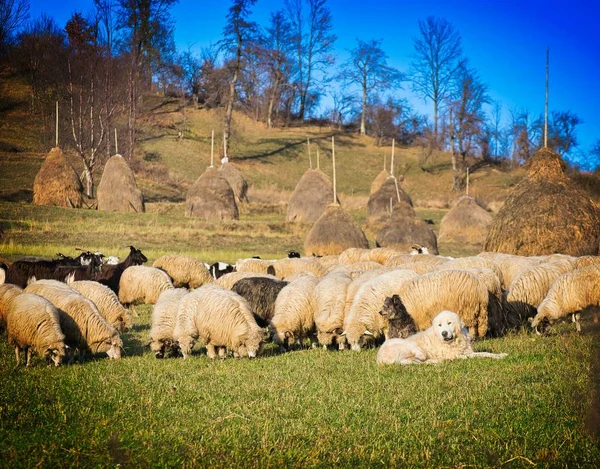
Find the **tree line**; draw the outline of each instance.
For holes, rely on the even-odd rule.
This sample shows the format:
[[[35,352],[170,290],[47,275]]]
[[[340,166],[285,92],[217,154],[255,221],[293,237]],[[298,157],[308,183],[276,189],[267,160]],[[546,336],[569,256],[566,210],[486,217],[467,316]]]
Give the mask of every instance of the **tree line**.
[[[233,110],[243,112],[270,128],[312,121],[373,136],[379,146],[394,139],[400,144],[422,146],[420,165],[425,169],[434,150],[446,150],[452,156],[453,190],[463,189],[467,167],[478,162],[501,162],[514,166],[524,163],[543,143],[544,117],[523,109],[504,110],[501,103],[491,101],[488,88],[463,52],[461,34],[444,18],[430,17],[418,21],[418,34],[413,39],[412,62],[405,73],[389,65],[382,39],[357,40],[346,61],[340,64],[335,54],[336,36],[333,32],[333,18],[326,0],[283,0],[282,7],[271,12],[264,26],[252,21],[252,9],[257,0],[231,0],[221,37],[198,53],[177,49],[174,42],[175,23],[169,10],[178,0],[94,0],[91,13],[75,12],[63,27],[48,15],[30,19],[28,0],[0,0],[0,59],[2,67],[22,77],[30,87],[29,112],[41,119],[47,139],[53,134],[54,102],[61,103],[61,139],[78,154],[84,166],[83,179],[89,196],[94,192],[94,171],[115,151],[118,138],[119,152],[129,159],[134,158],[140,118],[148,110],[143,101],[151,92],[177,97],[183,106],[223,110],[223,155],[228,156]],[[578,154],[583,163],[600,158],[600,139],[589,154],[579,151],[576,131],[582,120],[567,109],[550,113],[547,145],[564,155]],[[410,90],[433,105],[433,117],[417,113],[406,99],[399,99],[398,89]]]

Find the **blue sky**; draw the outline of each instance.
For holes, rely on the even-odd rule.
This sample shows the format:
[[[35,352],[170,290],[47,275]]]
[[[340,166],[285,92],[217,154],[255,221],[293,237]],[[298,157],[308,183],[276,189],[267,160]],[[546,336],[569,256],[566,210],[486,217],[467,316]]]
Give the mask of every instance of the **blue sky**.
[[[447,19],[462,36],[464,54],[488,86],[491,97],[502,103],[504,116],[508,116],[510,110],[528,109],[535,117],[544,111],[545,48],[550,47],[550,110],[570,110],[585,121],[578,129],[580,148],[587,151],[600,137],[600,35],[596,24],[600,16],[600,0],[483,0],[479,1],[439,0],[395,0],[327,0],[333,18],[333,32],[337,35],[336,52],[340,63],[346,59],[357,38],[362,40],[381,39],[390,65],[407,72],[413,50],[412,39],[418,32],[418,20],[431,15]],[[175,39],[179,50],[197,50],[220,39],[230,1],[181,0],[171,11],[175,22]],[[44,12],[54,17],[63,26],[74,11],[90,11],[91,0],[30,0],[32,18]],[[253,10],[253,20],[263,26],[267,24],[269,13],[282,7],[283,0],[258,0]],[[422,112],[432,113],[431,103],[425,103],[407,89],[401,92]]]

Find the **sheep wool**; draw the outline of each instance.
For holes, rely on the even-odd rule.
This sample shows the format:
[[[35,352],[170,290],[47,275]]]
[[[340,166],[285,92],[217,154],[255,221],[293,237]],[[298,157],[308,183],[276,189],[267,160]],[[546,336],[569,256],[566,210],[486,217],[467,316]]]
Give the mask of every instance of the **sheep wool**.
[[[206,345],[208,358],[215,358],[217,349],[220,356],[224,357],[224,352],[227,348],[237,357],[256,357],[261,351],[266,331],[258,326],[249,308],[247,301],[236,293],[225,289],[215,284],[206,284],[191,292],[182,299],[179,306],[176,323],[173,334],[174,339],[177,340],[184,358],[188,358],[195,343],[199,338]]]
[[[6,310],[8,303],[13,297],[19,294],[23,291],[19,286],[11,284],[2,284],[0,287],[0,326],[4,325],[5,322]]]
[[[393,270],[375,277],[362,284],[356,294],[351,306],[344,319],[343,333],[352,350],[358,351],[370,341],[382,337],[387,331],[388,323],[386,319],[379,314],[386,298],[398,293],[406,283],[420,276],[413,271],[409,270]]]
[[[266,278],[273,280],[281,280],[273,275],[257,273],[253,272],[243,272],[232,272],[224,275],[217,279],[215,283],[220,286],[226,289],[231,290],[234,284],[238,281],[245,278],[253,278],[257,277]]]
[[[60,326],[65,336],[65,344],[79,350],[80,356],[86,349],[94,353],[105,353],[112,359],[120,359],[123,345],[122,341],[117,330],[104,319],[93,302],[89,300],[64,283],[54,280],[38,280],[28,285],[24,292],[37,294],[47,299],[59,310],[60,320]]]
[[[157,358],[162,358],[171,355],[175,355],[178,351],[178,346],[173,337],[174,330],[177,319],[178,308],[181,301],[189,292],[187,289],[181,288],[165,290],[159,297],[152,312],[150,337],[150,347]]]
[[[33,352],[37,352],[40,357],[52,362],[57,366],[61,364],[65,354],[64,335],[61,331],[59,313],[52,303],[37,295],[29,293],[23,293],[13,297],[8,303],[6,311],[6,323],[9,343],[15,347],[17,366],[20,362],[20,353],[23,349],[26,355],[26,366],[30,365]]]
[[[119,301],[118,297],[110,288],[95,281],[75,281],[67,284],[72,288],[93,302],[96,306],[101,314],[107,322],[120,332],[128,332],[131,327],[131,317],[127,311]]]
[[[317,332],[317,341],[325,348],[330,345],[337,344],[342,350],[344,347],[344,342],[340,342],[339,339],[343,330],[343,325],[347,293],[348,287],[353,280],[348,273],[340,271],[333,271],[322,278],[315,288],[315,312],[314,319]]]
[[[139,265],[128,267],[122,274],[119,284],[119,291],[118,296],[121,303],[125,305],[138,304],[142,303],[149,304],[155,304],[158,298],[163,291],[174,288],[170,278],[168,274],[162,270],[155,267],[151,267]]]
[[[169,275],[173,282],[174,288],[184,287],[192,289],[198,288],[204,284],[213,282],[214,280],[210,273],[202,261],[187,256],[176,254],[168,254],[160,257],[154,261],[153,266],[165,271]]]
[[[318,262],[310,258],[285,258],[274,261],[272,265],[275,276],[281,279],[287,279],[297,272],[310,272],[318,278],[322,277],[327,273],[327,269]],[[266,273],[273,273],[270,270]]]

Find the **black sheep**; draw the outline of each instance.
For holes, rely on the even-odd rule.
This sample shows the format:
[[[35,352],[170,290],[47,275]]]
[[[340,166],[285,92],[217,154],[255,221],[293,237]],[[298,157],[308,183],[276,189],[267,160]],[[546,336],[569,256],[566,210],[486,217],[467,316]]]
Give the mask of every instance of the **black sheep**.
[[[237,281],[231,289],[247,300],[249,304],[257,323],[261,327],[267,327],[272,316],[273,318],[275,301],[279,293],[289,282],[263,277],[248,277]]]
[[[388,320],[389,324],[388,333],[388,338],[406,338],[416,333],[417,329],[415,322],[406,309],[398,295],[395,294],[391,297],[386,297],[382,309],[379,313]]]

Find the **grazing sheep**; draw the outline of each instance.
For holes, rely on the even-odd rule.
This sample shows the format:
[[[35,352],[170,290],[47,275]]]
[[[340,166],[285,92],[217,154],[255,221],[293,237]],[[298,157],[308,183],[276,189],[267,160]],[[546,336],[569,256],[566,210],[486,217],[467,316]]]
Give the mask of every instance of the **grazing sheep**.
[[[406,283],[396,292],[399,296],[408,313],[414,320],[419,330],[423,330],[429,326],[431,319],[443,310],[455,311],[467,326],[472,337],[476,338],[485,336],[488,328],[488,316],[489,294],[487,287],[475,274],[466,271],[451,270],[428,273]]]
[[[456,313],[449,311],[442,311],[434,317],[429,328],[404,339],[399,338],[387,340],[380,348],[377,355],[377,364],[396,364],[433,363],[460,358],[488,358],[501,359],[507,357],[506,353],[499,354],[484,352],[474,352],[471,346],[471,341],[461,319]]]
[[[538,307],[548,293],[554,281],[562,275],[573,270],[573,263],[568,260],[560,260],[537,265],[529,268],[521,272],[511,283],[506,293],[506,307],[516,319],[518,324],[522,324],[527,320],[536,315]]]
[[[501,287],[504,283],[504,279],[500,268],[493,260],[482,257],[473,256],[469,257],[459,258],[450,260],[436,267],[436,270],[467,270],[473,267],[483,267],[492,270],[499,280]]]
[[[358,272],[365,272],[371,270],[380,270],[384,267],[376,262],[366,261],[348,264],[340,264],[336,266],[332,269],[332,272],[343,272],[347,273]]]
[[[255,319],[260,327],[267,327],[273,316],[276,298],[282,289],[290,283],[288,281],[276,280],[264,277],[251,277],[241,279],[236,282],[231,289],[247,300]]]
[[[338,256],[338,260],[339,264],[350,264],[360,262],[366,262],[370,261],[370,249],[362,248],[348,248],[342,252]]]
[[[94,303],[105,320],[116,329],[120,332],[128,332],[131,326],[131,318],[128,312],[123,306],[114,292],[106,286],[94,281],[75,281],[73,282],[67,282],[69,286]]]
[[[343,331],[343,324],[345,312],[348,286],[352,283],[353,279],[350,274],[340,271],[332,271],[320,280],[316,287],[314,292],[315,298],[315,309],[314,320],[317,332],[317,340],[325,349],[331,345],[337,344],[340,349],[345,349],[345,341],[340,341],[341,334]]]
[[[383,337],[388,327],[388,323],[379,313],[386,297],[399,293],[404,285],[420,276],[414,272],[407,270],[393,270],[375,277],[364,283],[358,290],[350,308],[345,317],[344,322],[343,333],[352,350],[359,351],[370,342],[375,341]]]
[[[183,287],[192,289],[197,288],[206,283],[210,283],[214,280],[209,271],[201,261],[187,256],[176,254],[169,254],[160,257],[153,262],[153,267],[163,270],[169,275],[173,282],[175,288]]]
[[[482,253],[475,257],[484,257],[491,260],[499,267],[502,272],[502,286],[503,290],[507,290],[512,282],[521,272],[534,266],[542,264],[545,260],[538,258],[527,257],[505,254],[490,255],[490,253]]]
[[[52,303],[38,295],[30,293],[22,293],[15,296],[8,302],[6,312],[6,323],[9,343],[15,348],[17,367],[20,363],[20,352],[25,350],[26,360],[26,366],[30,366],[32,353],[37,352],[40,357],[45,358],[48,363],[52,363],[56,366],[61,364],[65,356],[65,336],[61,330],[59,313]]]
[[[236,282],[242,279],[247,278],[266,278],[274,280],[281,280],[273,275],[257,273],[253,272],[232,272],[221,277],[214,283],[226,289],[230,290]]]
[[[580,311],[590,306],[600,306],[600,265],[594,264],[564,274],[555,280],[543,301],[539,304],[536,315],[531,322],[531,326],[538,332],[544,332],[548,326],[560,319],[565,318],[571,313],[578,332],[581,331],[579,320]]]
[[[374,248],[369,250],[368,257],[369,261],[378,263],[384,265],[392,258],[401,253],[396,250],[390,248],[384,247],[380,247],[378,248]]]
[[[87,349],[93,353],[106,353],[110,359],[117,359],[121,358],[122,341],[117,330],[104,319],[93,302],[89,300],[64,283],[54,280],[37,280],[26,287],[24,293],[34,293],[47,299],[59,310],[60,318],[60,326],[65,336],[65,344],[79,351],[80,358]]]
[[[7,306],[8,302],[15,296],[19,294],[23,291],[20,287],[15,285],[7,283],[0,285],[0,330],[5,323],[5,313]]]
[[[579,269],[586,266],[591,265],[596,265],[600,264],[600,256],[593,256],[590,255],[586,256],[577,257],[572,259],[573,265],[573,269]]]
[[[133,246],[130,246],[130,252],[123,262],[121,262],[115,265],[105,265],[93,280],[106,285],[118,295],[119,293],[119,286],[121,277],[123,273],[128,267],[133,266],[141,265],[147,262],[147,258],[141,251]]]
[[[274,313],[269,325],[273,341],[282,348],[288,349],[295,344],[302,345],[304,338],[310,337],[314,329],[315,300],[314,291],[319,280],[310,274],[298,278],[290,283],[280,291],[275,302]]]
[[[327,273],[327,269],[318,262],[315,261],[310,258],[285,258],[274,261],[271,267],[273,270],[267,270],[267,273],[272,274],[281,279],[285,279],[298,272],[310,272],[318,278],[322,277]]]
[[[235,268],[235,272],[251,272],[264,274],[268,274],[269,267],[272,267],[275,262],[274,260],[266,260],[254,258],[247,259],[240,259],[236,261]]]
[[[129,266],[123,273],[120,280],[118,297],[120,302],[124,305],[134,305],[143,303],[148,304],[155,304],[160,294],[166,290],[174,288],[170,278],[168,274],[162,270],[154,267],[142,266]]]
[[[386,266],[395,270],[411,270],[415,272],[420,275],[438,270],[437,268],[446,264],[434,264],[426,262],[415,262],[405,263],[402,258],[393,258]]]
[[[267,331],[258,326],[251,312],[247,301],[236,293],[225,289],[214,284],[206,284],[191,292],[182,299],[179,306],[176,323],[173,334],[174,339],[178,342],[183,358],[188,358],[196,341],[200,338],[207,348],[207,354],[210,359],[215,358],[217,348],[220,358],[226,356],[223,352],[227,349],[233,352],[234,357],[245,357],[254,358],[261,352],[263,344],[266,338]]]
[[[173,334],[177,318],[178,309],[182,299],[190,292],[186,289],[182,288],[178,288],[164,291],[159,297],[152,312],[150,337],[150,348],[154,353],[156,358],[160,358],[177,355],[179,351],[178,343],[173,339]]]
[[[317,262],[320,263],[328,272],[330,271],[338,265],[339,265],[339,256],[337,255],[325,255],[327,256],[316,257],[312,258]]]
[[[379,314],[388,320],[389,324],[387,337],[388,339],[397,338],[406,338],[416,333],[417,330],[415,322],[402,306],[401,301],[399,296],[394,294],[390,297],[386,297],[386,298]]]
[[[443,264],[452,259],[440,256],[425,254],[416,255],[404,254],[396,254],[398,255],[390,257],[386,262],[385,265],[391,267],[406,263],[426,263],[432,265],[438,265]]]

